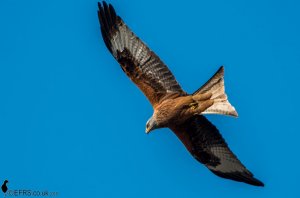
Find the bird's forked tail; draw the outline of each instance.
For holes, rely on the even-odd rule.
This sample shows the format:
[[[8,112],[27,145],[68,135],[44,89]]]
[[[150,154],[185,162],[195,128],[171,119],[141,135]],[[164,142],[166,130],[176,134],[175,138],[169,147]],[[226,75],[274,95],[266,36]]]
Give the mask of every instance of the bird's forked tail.
[[[238,116],[238,114],[235,109],[229,102],[227,98],[227,96],[225,92],[224,79],[224,68],[222,65],[218,70],[203,86],[193,93],[193,96],[197,96],[199,94],[203,94],[210,93],[212,94],[210,98],[214,102],[211,106],[201,113],[202,114],[217,114],[228,115],[236,117]]]

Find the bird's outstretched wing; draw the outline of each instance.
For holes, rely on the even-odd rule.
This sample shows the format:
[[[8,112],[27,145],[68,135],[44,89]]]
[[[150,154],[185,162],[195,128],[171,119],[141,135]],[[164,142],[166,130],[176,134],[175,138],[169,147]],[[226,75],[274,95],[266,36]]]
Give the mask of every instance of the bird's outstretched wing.
[[[171,72],[155,53],[148,48],[129,28],[120,17],[116,15],[115,11],[112,5],[107,5],[106,2],[98,3],[99,8],[98,13],[101,29],[103,39],[108,49],[119,63],[124,71],[135,84],[142,90],[153,106],[157,104],[168,95],[173,95],[174,93],[185,94]]]
[[[177,136],[184,144],[189,151],[197,160],[205,165],[211,171],[215,174],[221,177],[233,180],[247,183],[252,185],[259,186],[265,186],[262,182],[257,179],[253,177],[253,175],[237,158],[232,152],[229,148],[227,144],[220,134],[217,128],[209,121],[205,117],[201,115],[195,115],[184,123],[185,124],[171,126],[171,128]]]

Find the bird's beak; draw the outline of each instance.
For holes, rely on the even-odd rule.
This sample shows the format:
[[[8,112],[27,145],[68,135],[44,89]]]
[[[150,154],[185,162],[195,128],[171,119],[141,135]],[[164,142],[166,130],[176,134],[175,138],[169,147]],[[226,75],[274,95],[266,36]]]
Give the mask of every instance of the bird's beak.
[[[155,118],[154,120],[152,116],[147,122],[146,127],[146,131],[145,129],[146,134],[148,134],[153,130],[157,128],[157,124],[155,120]]]
[[[151,130],[148,128],[147,127],[145,131],[147,135],[148,134],[149,134]]]

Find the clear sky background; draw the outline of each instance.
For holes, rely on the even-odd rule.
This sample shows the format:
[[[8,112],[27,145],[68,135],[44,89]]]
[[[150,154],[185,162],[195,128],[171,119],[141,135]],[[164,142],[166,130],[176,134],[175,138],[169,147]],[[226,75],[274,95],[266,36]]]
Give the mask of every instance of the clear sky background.
[[[130,198],[153,197],[244,197],[299,197],[299,137],[299,116],[300,28],[300,4],[297,0],[241,1],[214,0],[209,1],[111,0],[117,12],[138,36],[150,46],[170,68],[183,88],[190,93],[200,87],[221,65],[225,65],[225,82],[230,101],[237,109],[240,117],[236,119],[222,116],[209,116],[210,120],[217,126],[231,148],[239,158],[266,186],[260,188],[219,178],[193,159],[173,133],[166,129],[158,130],[149,135],[145,135],[145,123],[152,114],[152,107],[143,95],[126,76],[106,48],[100,34],[97,12],[97,0],[54,0],[50,1],[38,0],[0,0],[0,148],[1,152],[0,183],[8,178],[10,189],[24,189],[58,191],[60,197],[126,197]]]

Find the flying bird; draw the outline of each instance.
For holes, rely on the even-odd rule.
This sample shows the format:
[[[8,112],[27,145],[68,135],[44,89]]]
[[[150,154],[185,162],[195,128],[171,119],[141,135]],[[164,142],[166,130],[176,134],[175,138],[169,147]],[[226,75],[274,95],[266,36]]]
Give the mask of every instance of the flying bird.
[[[257,186],[265,186],[262,182],[255,178],[251,172],[242,164],[229,148],[227,144],[217,129],[203,114],[215,114],[228,115],[237,117],[238,115],[235,109],[230,103],[225,92],[224,81],[224,66],[220,67],[216,73],[200,88],[192,94],[186,93],[181,87],[171,72],[158,56],[145,45],[130,29],[116,13],[112,5],[104,1],[98,4],[98,15],[102,36],[105,44],[109,51],[118,62],[123,70],[132,81],[136,84],[149,100],[152,105],[154,110],[153,114],[146,124],[146,133],[161,128],[170,128],[182,142],[195,159],[206,166],[211,171],[218,176],[229,179]]]

